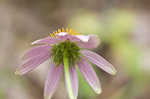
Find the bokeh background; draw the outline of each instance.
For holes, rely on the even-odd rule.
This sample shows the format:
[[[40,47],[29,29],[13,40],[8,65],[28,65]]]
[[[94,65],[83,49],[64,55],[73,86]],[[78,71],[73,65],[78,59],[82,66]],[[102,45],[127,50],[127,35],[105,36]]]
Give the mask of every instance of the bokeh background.
[[[79,73],[80,82],[79,93],[78,99],[150,99],[150,0],[0,0],[0,99],[43,99],[43,91],[44,83],[48,70],[49,65],[48,61],[41,65],[34,71],[23,76],[17,76],[14,74],[16,67],[20,65],[22,61],[21,58],[25,51],[32,47],[30,44],[33,41],[40,38],[46,37],[49,33],[54,31],[59,28],[64,27],[74,28],[73,29],[84,34],[96,34],[101,38],[101,43],[97,49],[93,50],[98,53],[114,65],[118,72],[116,76],[112,76],[93,66],[96,71],[98,76],[101,81],[103,92],[99,95],[95,94],[91,88],[87,84],[84,80],[81,74]],[[66,89],[62,78],[57,90],[52,99],[68,99]]]

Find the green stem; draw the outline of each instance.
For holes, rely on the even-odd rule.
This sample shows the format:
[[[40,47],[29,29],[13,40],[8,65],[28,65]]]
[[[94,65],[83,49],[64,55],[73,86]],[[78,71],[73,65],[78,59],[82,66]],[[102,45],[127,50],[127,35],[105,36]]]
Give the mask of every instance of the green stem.
[[[64,53],[63,62],[64,60],[64,64],[65,78],[66,80],[67,90],[69,94],[70,99],[75,99],[72,91],[72,86],[70,78],[69,64],[69,62],[66,51]]]

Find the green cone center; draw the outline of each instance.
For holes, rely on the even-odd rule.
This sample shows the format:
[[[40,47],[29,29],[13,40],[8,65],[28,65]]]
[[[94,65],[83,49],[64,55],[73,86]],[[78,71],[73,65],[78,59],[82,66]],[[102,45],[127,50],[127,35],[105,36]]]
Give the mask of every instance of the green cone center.
[[[63,64],[63,60],[64,54],[66,55],[69,61],[69,66],[75,65],[77,63],[80,58],[80,54],[79,50],[80,52],[80,47],[75,44],[74,42],[70,42],[70,40],[66,40],[65,42],[62,42],[56,45],[57,44],[53,45],[52,49],[52,53],[51,53],[53,57],[53,60],[55,63],[57,67],[59,64]]]

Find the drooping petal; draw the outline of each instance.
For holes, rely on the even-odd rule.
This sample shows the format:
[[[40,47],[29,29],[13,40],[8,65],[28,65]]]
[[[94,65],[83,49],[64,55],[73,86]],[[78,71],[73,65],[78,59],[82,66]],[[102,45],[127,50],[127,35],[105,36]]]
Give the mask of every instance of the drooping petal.
[[[97,48],[100,43],[100,40],[98,36],[94,35],[89,35],[89,38],[87,42],[82,42],[84,41],[77,42],[80,47],[82,48],[86,48],[90,49]],[[88,37],[84,38],[87,39],[87,38]],[[82,36],[82,38],[83,38],[83,37]]]
[[[46,37],[42,39],[37,40],[31,43],[32,45],[37,44],[54,44],[58,43],[58,39],[57,38],[48,36],[49,37]]]
[[[78,76],[76,70],[74,66],[73,66],[71,67],[70,68],[70,75],[72,86],[73,92],[75,99],[77,99],[78,93]]]
[[[49,53],[41,55],[40,55],[36,57],[34,57],[29,60],[19,67],[15,73],[16,74],[21,75],[26,74],[26,73],[31,71],[37,67],[38,66],[45,61],[50,57]]]
[[[79,61],[78,66],[81,72],[86,80],[96,93],[99,94],[101,93],[101,86],[98,78],[95,72],[90,64],[83,58],[82,58],[80,62]]]
[[[63,70],[63,66],[61,65],[60,64],[57,68],[56,66],[53,62],[50,67],[50,70],[47,77],[45,84],[44,95],[44,99],[51,99],[51,98],[55,91],[60,80],[62,76]]]
[[[23,57],[23,59],[27,59],[35,57],[42,54],[50,53],[51,46],[47,45],[40,45],[42,46],[37,46],[33,48],[27,52],[25,54]]]
[[[116,69],[107,61],[102,57],[94,52],[87,50],[82,50],[81,53],[92,63],[96,65],[108,73],[114,75],[116,74]]]

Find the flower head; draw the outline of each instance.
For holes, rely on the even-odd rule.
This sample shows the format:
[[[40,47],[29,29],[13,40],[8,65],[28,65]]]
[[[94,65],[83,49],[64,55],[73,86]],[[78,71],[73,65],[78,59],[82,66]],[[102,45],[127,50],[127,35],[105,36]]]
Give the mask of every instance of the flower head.
[[[23,58],[24,58],[25,62],[17,69],[16,74],[22,75],[34,69],[42,63],[47,60],[51,60],[50,67],[47,78],[45,83],[44,96],[45,99],[50,99],[54,93],[61,78],[64,72],[65,76],[65,81],[66,85],[69,95],[70,99],[77,99],[78,93],[78,78],[76,68],[79,68],[86,80],[96,93],[101,93],[101,88],[99,80],[95,72],[92,67],[89,63],[90,62],[94,64],[102,69],[108,73],[114,75],[116,72],[115,68],[112,65],[99,55],[87,49],[91,49],[95,48],[99,45],[99,41],[100,42],[98,37],[94,35],[82,35],[77,32],[75,32],[71,29],[65,28],[67,29],[61,28],[63,29],[59,29],[55,32],[49,34],[51,35],[47,37],[33,42],[32,44],[37,46],[30,50],[25,54]]]

